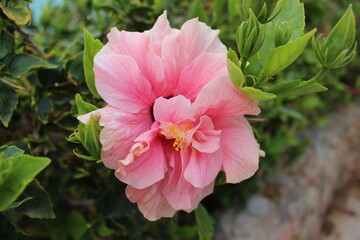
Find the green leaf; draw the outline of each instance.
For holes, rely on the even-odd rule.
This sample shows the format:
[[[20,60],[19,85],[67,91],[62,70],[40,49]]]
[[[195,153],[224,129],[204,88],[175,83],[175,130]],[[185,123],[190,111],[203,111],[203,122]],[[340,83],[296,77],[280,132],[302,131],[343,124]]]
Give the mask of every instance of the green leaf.
[[[92,95],[97,98],[101,98],[96,89],[95,84],[94,71],[93,73],[94,59],[95,55],[99,52],[103,45],[99,40],[93,38],[91,34],[84,27],[84,51],[83,60],[85,77],[86,83]]]
[[[277,26],[277,23],[282,22],[288,22],[292,27],[292,33],[290,41],[295,40],[302,36],[304,31],[305,23],[305,18],[304,7],[302,3],[298,0],[286,0],[283,4],[279,2],[276,6],[274,12],[281,11],[272,21],[264,25],[265,35],[266,36],[263,44],[259,51],[259,56],[260,62],[264,65],[268,52],[275,48],[275,38]]]
[[[27,155],[18,155],[20,156],[5,158],[7,159],[0,159],[1,163],[0,167],[4,167],[6,165],[12,165],[11,171],[4,180],[0,187],[0,194],[1,198],[0,205],[0,211],[6,210],[9,205],[14,202],[23,191],[26,187],[35,177],[39,173],[47,166],[50,164],[50,159],[42,157],[35,157]]]
[[[8,125],[11,119],[13,112],[16,108],[18,101],[18,96],[15,91],[11,87],[4,83],[0,80],[0,119],[2,123],[5,127],[8,127]]]
[[[57,65],[53,64],[50,63],[40,58],[31,55],[23,54],[18,54],[16,55],[15,55],[11,62],[8,70],[10,75],[16,78],[18,78],[22,76],[28,72],[32,70],[39,69],[54,69],[58,67]]]
[[[70,213],[67,218],[67,229],[71,237],[75,240],[80,240],[87,230],[87,222],[83,215],[78,212],[73,211],[73,212]]]
[[[103,219],[102,219],[97,229],[98,232],[101,237],[105,237],[110,236],[116,232],[114,230],[109,228],[106,224],[105,220]]]
[[[5,56],[14,51],[15,42],[14,38],[11,37],[7,32],[3,31],[1,31],[0,36],[0,59],[4,58]]]
[[[227,66],[230,77],[234,85],[238,88],[242,88],[245,82],[245,77],[241,69],[237,66],[229,59],[227,61]]]
[[[75,95],[75,100],[78,112],[78,115],[82,115],[93,111],[98,109],[97,107],[84,101],[79,93]]]
[[[346,12],[335,26],[326,39],[324,43],[324,49],[328,49],[328,58],[332,60],[336,59],[336,58],[342,51],[346,49],[350,49],[354,44],[356,31],[355,26],[355,17],[352,9],[352,5],[350,4]]]
[[[198,235],[200,240],[210,240],[213,238],[214,234],[214,221],[211,216],[210,216],[206,210],[202,205],[203,204],[199,204],[198,208],[195,210],[195,214],[197,229]]]
[[[190,19],[198,17],[200,22],[206,22],[208,21],[208,17],[203,5],[203,0],[195,0],[191,3],[187,18]]]
[[[9,146],[5,145],[0,147],[0,159],[5,159],[11,157],[15,157],[20,155],[24,153],[24,151],[23,150],[18,148],[15,146]]]
[[[328,89],[318,83],[315,83],[306,81],[296,80],[291,80],[293,81],[284,82],[277,84],[274,86],[268,89],[268,91],[274,93],[279,97],[295,97],[308,94],[325,91]]]
[[[251,87],[245,87],[240,89],[239,89],[244,95],[251,99],[259,101],[264,101],[272,99],[276,97],[276,95],[271,93],[264,92],[258,89]]]
[[[262,72],[260,75],[265,81],[280,71],[284,69],[290,65],[300,56],[307,44],[310,39],[313,35],[317,29],[313,29],[313,30],[309,32],[303,36],[282,46],[276,48],[270,51],[268,55]]]
[[[100,134],[101,128],[96,120],[95,120],[93,115],[92,114],[89,121],[86,125],[86,130],[83,144],[86,149],[91,155],[92,156],[97,159],[101,159],[100,154],[101,146],[99,134]]]
[[[25,202],[15,210],[20,213],[28,216],[32,218],[36,218],[40,219],[47,218],[56,218],[52,208],[52,204],[50,199],[48,195],[44,189],[37,180],[35,180],[29,184],[19,198],[22,199],[26,199],[31,198],[30,200]]]
[[[11,20],[15,22],[18,25],[23,25],[27,24],[30,20],[31,18],[31,14],[29,10],[26,5],[27,4],[21,3],[15,3],[15,1],[10,1],[8,4],[0,2],[0,7],[5,15]]]
[[[48,123],[48,118],[51,111],[53,110],[54,106],[54,105],[51,99],[47,97],[43,97],[37,102],[36,109],[37,115],[40,121],[45,124]]]
[[[154,0],[154,4],[153,2],[152,8],[154,9],[154,12],[159,14],[160,13],[164,10],[164,4],[165,0]]]

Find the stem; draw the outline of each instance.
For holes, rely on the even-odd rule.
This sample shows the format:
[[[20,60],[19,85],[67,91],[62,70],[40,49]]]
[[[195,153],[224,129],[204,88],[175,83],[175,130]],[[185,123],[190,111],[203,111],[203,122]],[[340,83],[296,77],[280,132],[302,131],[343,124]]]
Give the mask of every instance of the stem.
[[[246,75],[246,70],[247,60],[249,59],[243,58],[241,56],[241,61],[240,59],[241,63],[241,69],[244,75],[245,77]]]
[[[330,71],[328,70],[330,69],[326,68],[323,67],[314,77],[307,81],[309,83],[314,83],[322,81],[328,73]]]
[[[0,78],[0,82],[1,81],[10,86],[17,89],[21,90],[25,90],[25,88],[21,86],[16,85],[2,78]]]
[[[23,31],[20,26],[16,25],[14,22],[10,21],[11,25],[14,27],[16,31],[20,33],[20,34],[24,40],[23,42],[27,45],[32,48],[36,51],[38,56],[42,57],[46,57],[46,55],[44,51],[34,42],[31,40],[30,36]],[[9,33],[8,30],[7,32]],[[16,39],[15,36],[14,38]]]

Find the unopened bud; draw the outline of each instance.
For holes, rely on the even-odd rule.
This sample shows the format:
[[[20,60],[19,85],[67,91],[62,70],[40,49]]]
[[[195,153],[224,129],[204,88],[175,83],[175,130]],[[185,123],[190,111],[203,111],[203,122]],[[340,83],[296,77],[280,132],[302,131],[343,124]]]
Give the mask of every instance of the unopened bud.
[[[284,45],[289,42],[290,39],[292,34],[292,27],[290,22],[282,22],[277,26],[275,36],[275,47],[276,47]]]
[[[265,35],[263,27],[257,19],[251,9],[249,12],[249,19],[242,23],[237,30],[237,35],[236,42],[237,40],[237,45],[240,55],[243,59],[248,59],[255,55],[263,44]]]
[[[243,21],[247,20],[250,16],[250,9],[251,9],[259,21],[261,23],[265,23],[270,21],[279,13],[281,9],[275,13],[274,12],[275,7],[278,1],[279,0],[239,0],[240,8],[240,15]]]
[[[350,5],[346,12],[336,25],[331,32],[328,37],[324,38],[321,35],[315,39],[313,37],[312,45],[314,49],[319,60],[323,67],[330,69],[334,69],[343,67],[352,61],[356,54],[357,43],[355,41],[355,19],[354,14],[352,10],[352,5]]]

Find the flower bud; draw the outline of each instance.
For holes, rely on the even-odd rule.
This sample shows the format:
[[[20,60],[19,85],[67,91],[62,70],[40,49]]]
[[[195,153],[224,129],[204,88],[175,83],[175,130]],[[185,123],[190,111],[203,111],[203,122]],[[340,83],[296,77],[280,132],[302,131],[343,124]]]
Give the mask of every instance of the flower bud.
[[[249,12],[249,19],[242,23],[241,24],[237,30],[237,35],[236,37],[237,45],[241,58],[246,59],[248,59],[255,55],[262,45],[264,41],[265,36],[263,27],[257,19],[251,9]]]
[[[333,69],[339,68],[343,67],[352,61],[356,54],[357,43],[355,41],[355,19],[354,14],[352,10],[352,5],[350,5],[346,12],[343,16],[335,26],[327,38],[323,38],[321,34],[317,39],[313,38],[312,43],[313,48],[316,53],[317,57],[324,68]]]
[[[274,10],[278,0],[239,0],[240,8],[240,15],[243,21],[247,20],[249,18],[250,14],[250,9],[251,9],[257,18],[260,23],[265,23],[270,21],[281,11],[279,11],[274,14]]]
[[[275,47],[278,47],[284,45],[289,42],[290,39],[292,34],[292,27],[290,22],[283,22],[277,25],[279,26],[276,27],[275,40]]]

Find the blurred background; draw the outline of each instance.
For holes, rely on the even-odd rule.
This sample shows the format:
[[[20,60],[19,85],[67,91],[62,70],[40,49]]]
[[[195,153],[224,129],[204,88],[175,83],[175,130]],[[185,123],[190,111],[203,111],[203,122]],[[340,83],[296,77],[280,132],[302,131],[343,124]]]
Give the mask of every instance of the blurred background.
[[[106,35],[114,25],[120,30],[141,31],[150,29],[159,15],[166,9],[172,26],[178,28],[188,19],[197,17],[215,29],[221,29],[220,39],[227,46],[236,49],[235,32],[241,21],[234,4],[235,0],[222,1],[216,0],[76,0],[35,0],[26,2],[31,12],[30,23],[21,27],[21,31],[13,27],[8,31],[15,31],[15,39],[26,39],[16,42],[16,51],[44,58],[56,67],[35,67],[22,71],[16,76],[18,104],[7,127],[0,126],[0,145],[15,145],[31,155],[49,157],[53,162],[37,178],[46,191],[51,202],[37,203],[54,214],[33,214],[32,218],[23,210],[0,215],[0,239],[72,239],[76,240],[99,239],[198,239],[199,224],[193,213],[178,212],[174,218],[150,222],[143,218],[136,206],[128,201],[124,194],[125,186],[114,177],[112,171],[94,162],[82,160],[73,154],[74,147],[81,153],[86,150],[65,140],[77,127],[74,95],[79,92],[86,101],[102,107],[102,102],[93,98],[86,86],[83,70],[83,28],[88,29],[94,37],[106,43]],[[296,99],[282,98],[261,103],[262,117],[269,121],[252,123],[257,138],[266,155],[260,162],[260,169],[254,177],[237,185],[224,184],[224,176],[219,176],[214,193],[202,202],[212,217],[206,224],[205,230],[216,239],[265,239],[269,240],[304,239],[360,239],[360,233],[356,231],[359,225],[359,177],[354,170],[359,168],[359,151],[358,147],[360,132],[359,114],[360,108],[358,97],[360,93],[360,59],[358,54],[353,62],[345,68],[331,72],[323,83],[330,91],[305,96]],[[360,2],[353,0],[303,0],[306,17],[306,31],[316,27],[319,34],[327,35],[352,2],[356,17],[358,43],[360,39]],[[276,77],[286,80],[309,79],[321,68],[309,44],[302,56],[289,68]],[[334,208],[355,220],[346,225],[355,227],[344,232],[355,231],[351,238],[341,238],[342,227],[332,220],[340,218],[331,215]],[[349,199],[336,199],[339,194],[358,201],[351,208],[341,205]],[[338,192],[346,186],[354,190],[347,192]],[[39,49],[35,50],[26,43],[35,43]],[[290,203],[297,203],[292,209]],[[307,216],[314,216],[309,221]]]

